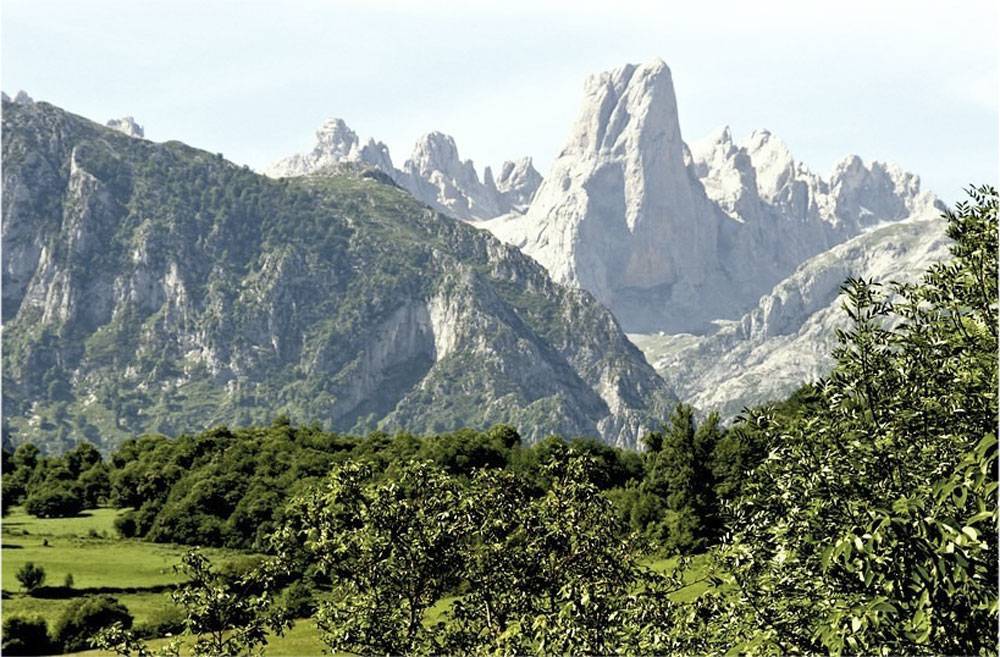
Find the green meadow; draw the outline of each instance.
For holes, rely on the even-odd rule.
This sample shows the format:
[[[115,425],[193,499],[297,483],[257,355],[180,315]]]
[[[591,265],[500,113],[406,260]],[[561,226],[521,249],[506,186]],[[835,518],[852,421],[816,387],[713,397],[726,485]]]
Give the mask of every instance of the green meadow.
[[[44,519],[32,517],[16,506],[2,521],[2,606],[4,615],[39,616],[53,624],[65,610],[87,595],[105,593],[112,595],[128,608],[137,625],[146,624],[170,613],[174,607],[169,593],[182,579],[174,570],[187,547],[157,544],[137,540],[117,538],[113,525],[115,517],[124,510],[105,508],[86,511],[75,517]],[[28,561],[44,568],[46,576],[43,586],[31,596],[25,594],[14,574]],[[244,555],[240,552],[218,549],[207,549],[206,554],[221,563]],[[64,586],[67,575],[72,575],[72,588]]]

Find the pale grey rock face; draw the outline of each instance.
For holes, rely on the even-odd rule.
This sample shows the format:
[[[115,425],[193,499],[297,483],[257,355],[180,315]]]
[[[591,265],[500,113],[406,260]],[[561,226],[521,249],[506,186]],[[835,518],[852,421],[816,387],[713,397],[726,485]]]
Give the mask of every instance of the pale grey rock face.
[[[496,236],[518,246],[545,266],[558,281],[587,289],[615,312],[626,328],[651,327],[688,328],[718,316],[734,299],[718,256],[720,232],[725,219],[689,169],[679,127],[670,70],[659,60],[640,66],[630,65],[589,78],[586,84],[584,105],[576,124],[525,215],[505,217],[485,224]],[[706,289],[726,292],[705,296]]]
[[[501,213],[497,190],[490,177],[490,184],[481,183],[472,160],[461,160],[453,138],[440,132],[432,132],[422,137],[415,145],[412,155],[403,166],[400,184],[424,202],[441,207],[450,215],[463,220],[494,217]]]
[[[669,69],[661,60],[638,66],[630,65],[592,77],[586,83],[582,110],[573,130],[526,213],[508,214],[482,226],[537,259],[561,282],[586,289],[611,308],[628,331],[710,332],[713,319],[737,319],[765,293],[807,259],[879,223],[899,220],[940,206],[933,195],[920,191],[919,179],[895,167],[876,162],[868,165],[854,155],[836,168],[826,181],[795,160],[784,143],[766,131],[756,131],[740,144],[726,127],[688,146],[681,139],[677,106]]]
[[[263,173],[274,178],[308,175],[344,163],[362,164],[376,168],[392,176],[395,171],[385,144],[371,140],[364,146],[360,146],[358,135],[340,118],[331,118],[324,122],[316,132],[316,144],[309,153],[292,155],[273,164]]]
[[[24,90],[20,90],[16,95],[13,102],[14,102],[20,105],[32,105],[35,101]]]
[[[122,118],[109,120],[106,124],[107,126],[131,137],[138,138],[144,138],[144,131],[141,125],[138,124],[132,116],[127,116]]]
[[[530,157],[503,164],[501,180],[495,181],[488,166],[481,181],[471,160],[462,160],[453,138],[440,132],[430,132],[417,142],[411,156],[400,170],[394,167],[388,148],[384,143],[371,140],[361,147],[357,135],[340,119],[330,119],[316,133],[316,144],[311,152],[283,158],[266,169],[263,173],[271,177],[299,176],[316,174],[342,163],[352,163],[372,167],[385,173],[397,184],[428,205],[461,220],[480,221],[525,208],[540,184],[541,177],[531,164]]]
[[[494,185],[501,198],[501,207],[520,212],[525,212],[542,182],[542,177],[534,167],[530,156],[513,161],[504,161]],[[492,180],[492,171],[487,166],[490,180]]]
[[[946,222],[932,209],[901,221],[882,224],[804,262],[795,272],[761,297],[756,306],[739,320],[718,322],[715,333],[706,336],[653,334],[629,336],[663,377],[673,386],[680,398],[705,412],[716,410],[729,419],[749,406],[783,399],[804,383],[826,376],[835,364],[830,353],[837,346],[836,329],[848,326],[841,286],[848,277],[862,277],[886,283],[890,281],[915,282],[928,266],[947,258],[949,243],[945,232]]]

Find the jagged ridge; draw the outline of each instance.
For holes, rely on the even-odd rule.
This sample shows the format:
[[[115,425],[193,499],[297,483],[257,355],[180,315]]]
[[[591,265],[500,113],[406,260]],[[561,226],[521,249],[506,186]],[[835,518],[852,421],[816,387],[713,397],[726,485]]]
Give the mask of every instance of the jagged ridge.
[[[358,163],[373,167],[387,174],[399,185],[425,203],[458,219],[469,221],[483,220],[512,212],[524,212],[541,182],[541,177],[528,157],[503,164],[496,179],[490,167],[486,167],[481,181],[472,160],[461,160],[453,137],[435,131],[422,136],[414,147],[412,155],[399,170],[394,166],[387,145],[371,139],[362,147],[356,133],[341,119],[335,118],[325,122],[316,133],[316,144],[310,153],[293,155],[275,162],[263,172],[275,178],[315,174],[339,163]]]

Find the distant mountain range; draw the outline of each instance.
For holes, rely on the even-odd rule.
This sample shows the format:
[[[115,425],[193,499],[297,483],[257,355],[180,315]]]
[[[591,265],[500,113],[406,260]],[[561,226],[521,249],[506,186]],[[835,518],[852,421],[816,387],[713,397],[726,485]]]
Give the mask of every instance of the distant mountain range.
[[[402,171],[393,169],[385,146],[369,144],[367,152],[385,156],[363,156],[352,133],[332,147],[321,129],[314,152],[280,161],[267,171],[272,175],[297,175],[333,161],[361,160],[386,172],[418,198],[489,231],[539,261],[558,282],[588,290],[607,306],[684,400],[731,415],[747,405],[781,397],[828,370],[835,329],[842,321],[838,286],[851,274],[910,280],[947,253],[941,202],[922,188],[918,177],[890,164],[847,156],[823,179],[793,157],[785,143],[765,129],[737,142],[727,127],[689,145],[682,139],[671,72],[664,62],[657,59],[643,65],[629,65],[588,78],[580,115],[543,182],[528,165],[504,165],[525,171],[516,203],[497,203],[469,161],[460,162],[452,139],[435,132],[421,140]],[[776,307],[782,310],[780,329],[774,322]],[[736,330],[750,322],[754,331]]]
[[[585,292],[557,285],[537,263],[484,232],[428,208],[396,185],[388,174],[357,163],[329,163],[312,175],[276,181],[179,142],[153,143],[140,138],[134,121],[118,121],[108,128],[23,95],[3,102],[3,397],[5,442],[31,441],[58,450],[86,437],[107,450],[134,434],[151,431],[173,434],[219,423],[267,422],[280,412],[342,431],[399,430],[430,432],[505,422],[516,425],[528,440],[550,434],[595,436],[616,445],[630,445],[664,418],[677,399],[624,334],[613,316]]]
[[[446,134],[429,132],[399,169],[382,142],[360,140],[341,118],[323,123],[312,151],[280,159],[261,175],[177,142],[150,143],[132,116],[99,125],[22,94],[3,101],[4,440],[29,439],[59,448],[84,436],[108,448],[136,432],[196,430],[208,424],[262,422],[281,411],[343,431],[393,430],[436,431],[508,421],[531,439],[550,433],[597,436],[611,444],[630,445],[664,418],[678,398],[730,417],[748,405],[782,397],[828,370],[837,327],[844,325],[838,286],[849,276],[910,280],[948,254],[940,203],[914,176],[894,166],[848,156],[824,179],[793,158],[781,140],[763,129],[738,142],[727,127],[689,145],[682,139],[670,71],[662,61],[600,73],[586,81],[582,112],[544,181],[526,157],[480,175]]]

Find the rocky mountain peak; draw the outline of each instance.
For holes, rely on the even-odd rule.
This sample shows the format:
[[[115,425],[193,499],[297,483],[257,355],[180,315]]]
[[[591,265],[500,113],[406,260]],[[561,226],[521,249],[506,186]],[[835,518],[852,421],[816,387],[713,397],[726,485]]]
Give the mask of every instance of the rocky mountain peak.
[[[773,201],[778,198],[783,187],[795,175],[796,163],[786,144],[767,130],[753,130],[742,145],[746,150],[755,168],[759,193],[764,200]]]
[[[316,132],[317,142],[313,152],[341,160],[347,159],[357,147],[359,142],[357,134],[340,118],[332,118],[325,121]]]
[[[76,429],[99,438],[108,450],[127,437],[154,430],[175,433],[173,427],[250,422],[285,406],[341,432],[399,431],[433,432],[505,422],[520,427],[528,441],[550,434],[598,436],[613,444],[631,445],[668,415],[675,398],[622,332],[613,315],[586,294],[556,285],[537,263],[484,232],[440,214],[372,172],[346,163],[277,185],[200,150],[116,137],[113,131],[43,102],[30,106],[3,106],[3,336],[18,348],[3,351],[5,423],[15,435],[76,440]],[[49,340],[49,335],[75,335],[87,350]],[[330,144],[352,142],[344,127],[333,124]],[[203,214],[187,212],[185,201],[201,195]],[[136,404],[127,409],[117,402],[126,389]],[[170,171],[147,164],[170,160]],[[308,152],[296,164],[315,165]],[[443,193],[453,190],[434,172]],[[365,145],[385,156],[376,142]]]
[[[394,178],[395,169],[393,165],[388,147],[381,141],[377,142],[373,139],[369,139],[367,143],[358,152],[358,159],[362,162],[381,170]]]
[[[495,180],[494,185],[506,205],[515,210],[524,211],[528,206],[542,182],[542,175],[534,168],[531,157],[526,157],[513,161],[505,161],[501,167],[499,175]]]
[[[590,77],[585,84],[581,112],[566,142],[524,216],[490,223],[487,227],[502,238],[522,248],[549,269],[558,281],[587,289],[616,311],[626,326],[660,324],[665,310],[679,320],[687,313],[669,311],[669,296],[695,297],[691,289],[713,276],[719,215],[685,161],[686,148],[681,137],[670,70],[660,59],[641,65],[628,65]]]
[[[416,142],[411,156],[405,166],[407,170],[419,172],[426,175],[434,171],[452,173],[462,166],[463,162],[459,159],[458,150],[453,137],[440,132],[434,131],[423,136]],[[467,162],[471,165],[471,161]]]
[[[15,96],[13,102],[20,105],[30,105],[34,104],[34,99],[23,90],[19,90]]]
[[[705,137],[690,144],[691,162],[695,174],[700,180],[708,197],[714,201],[725,211],[726,215],[741,222],[752,220],[761,213],[759,197],[757,191],[756,173],[749,155],[744,147],[735,145],[730,126],[725,126],[714,131]]]
[[[136,138],[144,138],[144,130],[142,126],[135,121],[134,117],[130,116],[126,116],[118,119],[112,119],[106,122],[107,126],[131,137]]]
[[[640,142],[660,140],[662,149],[680,156],[682,149],[675,96],[670,70],[662,60],[656,59],[642,65],[627,65],[592,76],[586,80],[582,110],[567,148],[582,152],[603,153],[620,153],[640,147]]]
[[[640,65],[627,65],[587,78],[581,112],[564,146],[524,215],[504,217],[485,224],[494,234],[519,247],[545,266],[558,281],[586,289],[611,308],[629,331],[707,332],[716,319],[734,319],[806,260],[878,223],[901,220],[934,200],[917,196],[918,181],[895,168],[849,159],[826,181],[792,158],[791,150],[768,130],[758,130],[739,143],[727,126],[688,146],[682,141],[671,71],[660,59]]]

